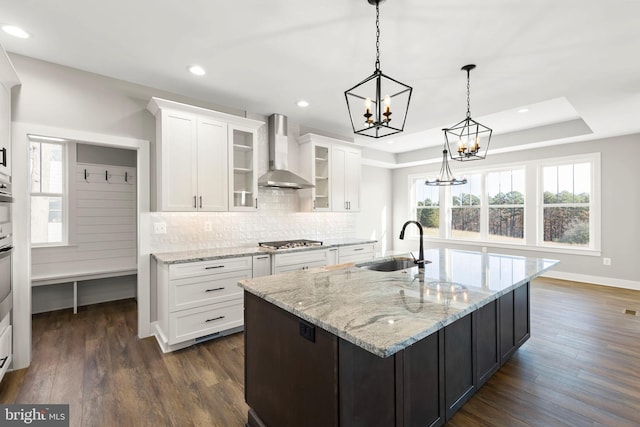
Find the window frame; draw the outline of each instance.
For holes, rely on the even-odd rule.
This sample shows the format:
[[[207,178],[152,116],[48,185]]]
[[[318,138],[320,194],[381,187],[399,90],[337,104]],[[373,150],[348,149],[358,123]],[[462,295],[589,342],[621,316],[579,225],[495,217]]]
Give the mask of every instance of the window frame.
[[[555,159],[546,159],[537,163],[537,219],[536,246],[540,247],[553,251],[557,249],[564,250],[587,251],[600,251],[600,226],[601,228],[600,215],[601,206],[600,199],[600,153],[591,153],[589,154],[562,157]],[[582,163],[590,163],[590,170],[589,219],[589,245],[585,247],[559,244],[544,241],[544,208],[556,206],[554,205],[544,205],[544,175],[543,171],[545,167],[555,167],[579,164]],[[559,204],[559,206],[570,207],[575,204]],[[581,202],[578,206],[585,206]]]
[[[474,246],[514,249],[559,253],[601,256],[601,178],[600,174],[601,160],[600,153],[587,153],[578,155],[566,156],[555,158],[543,158],[521,162],[496,164],[486,168],[464,169],[461,173],[465,175],[481,174],[481,228],[480,238],[471,240],[451,237],[451,186],[440,186],[440,233],[438,237],[427,237],[430,241],[441,243],[451,243]],[[544,167],[578,163],[591,163],[590,192],[590,243],[588,247],[542,243],[543,235],[543,200],[544,192],[542,171]],[[487,179],[489,172],[523,169],[525,182],[523,238],[521,242],[506,242],[488,239],[489,213]],[[408,174],[408,186],[410,190],[409,205],[409,218],[417,218],[416,183],[428,179],[429,173]],[[417,239],[419,234],[413,227],[409,238]]]
[[[29,191],[30,209],[29,216],[31,219],[31,210],[32,202],[34,197],[61,197],[61,220],[62,224],[61,237],[61,241],[51,242],[33,242],[33,234],[30,232],[30,244],[32,248],[41,248],[61,246],[68,246],[71,240],[70,221],[71,216],[70,211],[70,196],[71,192],[69,174],[70,176],[70,167],[73,159],[71,153],[75,154],[75,144],[65,141],[48,140],[43,138],[33,137],[28,138],[29,144],[44,144],[57,145],[62,148],[62,165],[61,169],[62,173],[62,189],[61,193],[44,192],[36,192],[32,191],[32,176],[30,172],[29,177]]]

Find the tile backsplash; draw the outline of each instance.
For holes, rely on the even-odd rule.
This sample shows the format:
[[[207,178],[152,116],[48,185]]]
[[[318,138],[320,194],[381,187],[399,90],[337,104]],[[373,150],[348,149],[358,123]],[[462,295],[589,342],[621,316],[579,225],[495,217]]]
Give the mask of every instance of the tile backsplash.
[[[297,191],[293,190],[259,188],[259,208],[257,212],[151,212],[150,219],[152,230],[154,223],[162,222],[166,224],[166,234],[156,234],[152,232],[150,242],[152,253],[198,249],[253,246],[262,241],[297,239],[301,238],[318,240],[352,238],[356,237],[357,214],[349,213],[329,213],[299,212]],[[211,230],[206,229],[210,223]]]

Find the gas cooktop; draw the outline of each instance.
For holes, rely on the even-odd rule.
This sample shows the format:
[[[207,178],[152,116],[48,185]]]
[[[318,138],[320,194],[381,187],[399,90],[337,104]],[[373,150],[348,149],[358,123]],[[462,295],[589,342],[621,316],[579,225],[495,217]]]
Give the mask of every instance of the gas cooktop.
[[[296,240],[275,241],[271,242],[259,242],[259,246],[265,248],[278,250],[279,249],[286,249],[303,247],[316,246],[321,246],[323,243],[320,241],[302,239]]]

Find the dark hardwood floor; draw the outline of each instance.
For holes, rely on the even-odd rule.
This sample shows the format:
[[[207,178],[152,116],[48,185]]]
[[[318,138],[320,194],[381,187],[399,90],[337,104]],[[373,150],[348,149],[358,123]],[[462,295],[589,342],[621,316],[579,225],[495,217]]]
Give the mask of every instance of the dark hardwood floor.
[[[162,354],[153,338],[140,340],[135,337],[137,314],[134,299],[79,308],[77,316],[69,310],[33,315],[33,360],[29,368],[7,374],[0,387],[0,403],[70,403],[71,426],[243,426],[247,418],[243,390],[243,335],[239,334],[204,343],[170,354]],[[537,279],[531,287],[531,338],[469,401],[446,425],[452,427],[475,426],[639,426],[640,420],[640,317],[624,313],[625,309],[640,311],[640,292],[566,282]]]

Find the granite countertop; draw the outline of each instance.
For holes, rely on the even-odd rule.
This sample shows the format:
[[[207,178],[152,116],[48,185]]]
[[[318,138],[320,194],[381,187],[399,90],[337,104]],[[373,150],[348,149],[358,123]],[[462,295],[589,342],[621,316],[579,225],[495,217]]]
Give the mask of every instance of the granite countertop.
[[[425,258],[432,262],[426,265],[424,275],[416,277],[418,271],[417,267],[391,272],[372,271],[354,266],[342,267],[326,267],[243,280],[238,284],[247,291],[380,357],[388,357],[527,282],[558,264],[555,260],[446,249],[425,250]]]
[[[376,240],[366,239],[352,239],[332,239],[323,241],[323,245],[319,246],[312,246],[277,250],[255,246],[249,247],[217,248],[202,249],[183,251],[156,253],[151,254],[158,261],[165,264],[174,264],[219,259],[242,256],[250,256],[264,254],[287,253],[314,250],[323,249],[333,247],[354,245],[372,243],[376,243]]]

